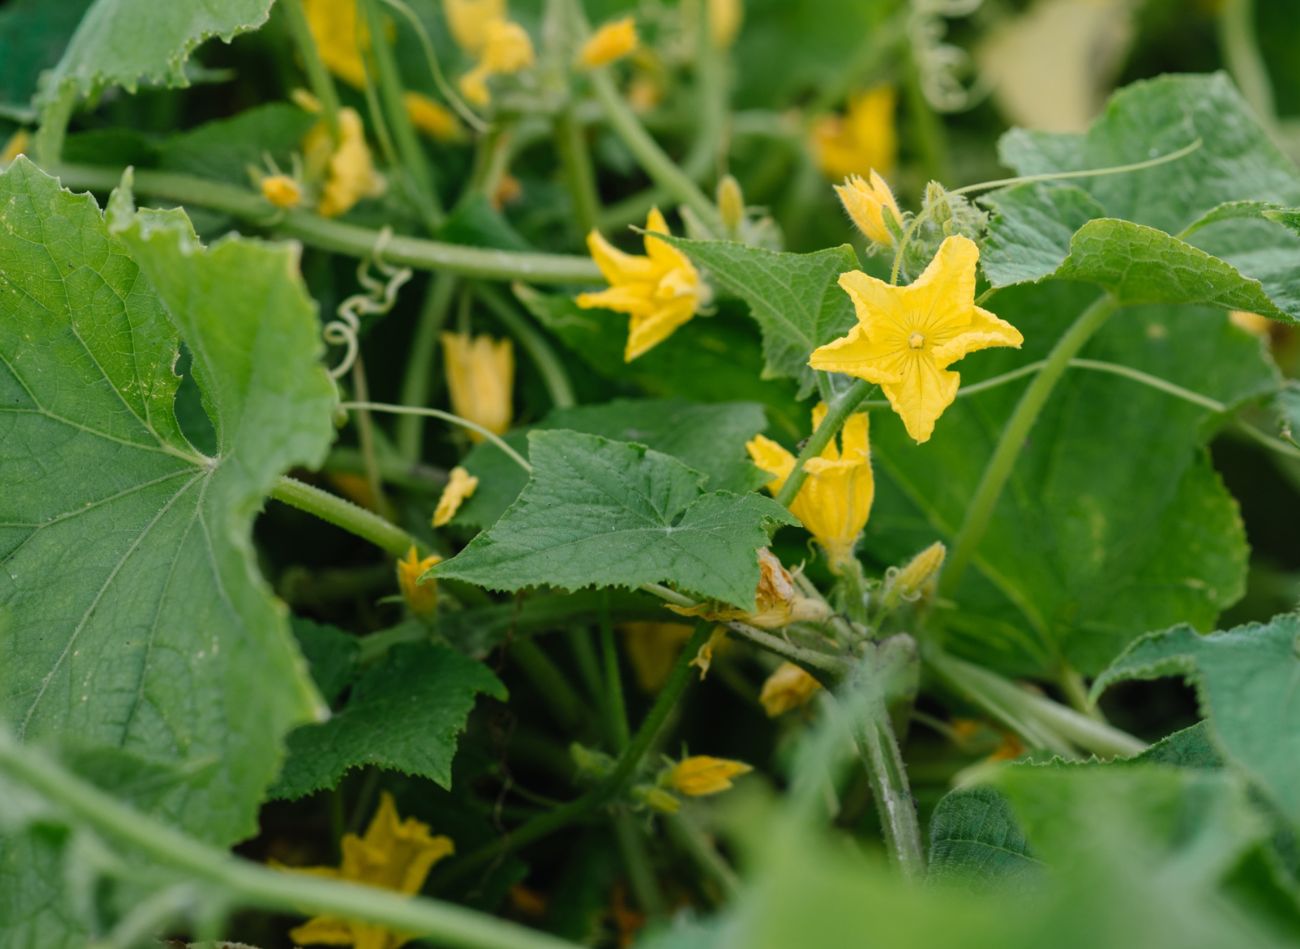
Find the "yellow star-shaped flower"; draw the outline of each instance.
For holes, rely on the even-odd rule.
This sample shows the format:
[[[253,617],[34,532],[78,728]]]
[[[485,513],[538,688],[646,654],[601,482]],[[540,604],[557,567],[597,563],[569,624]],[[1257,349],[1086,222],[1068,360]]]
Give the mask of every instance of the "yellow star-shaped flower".
[[[879,385],[911,437],[919,443],[929,440],[937,420],[955,398],[961,376],[947,367],[970,353],[991,347],[1019,347],[1024,339],[1016,328],[973,303],[979,248],[966,236],[946,237],[934,258],[913,285],[896,287],[857,270],[842,274],[838,282],[854,302],[858,322],[845,337],[816,349],[808,362],[815,369],[851,375]]]
[[[584,308],[605,308],[627,314],[631,317],[624,361],[630,362],[660,343],[693,317],[700,306],[703,289],[698,272],[686,256],[652,233],[669,233],[663,214],[655,207],[648,215],[644,240],[645,256],[631,255],[616,249],[595,229],[588,236],[588,248],[595,262],[611,286],[606,291],[580,294],[576,299],[578,306]]]

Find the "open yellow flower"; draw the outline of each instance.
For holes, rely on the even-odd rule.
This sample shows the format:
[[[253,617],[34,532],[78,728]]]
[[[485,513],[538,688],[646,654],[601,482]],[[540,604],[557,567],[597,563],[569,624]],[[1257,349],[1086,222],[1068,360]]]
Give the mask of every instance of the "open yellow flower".
[[[446,836],[431,836],[427,824],[412,818],[400,819],[392,796],[384,791],[378,808],[364,835],[346,834],[341,840],[342,858],[340,867],[293,868],[298,872],[385,888],[410,895],[419,891],[434,864],[454,852],[453,842]],[[375,924],[358,922],[330,915],[321,915],[290,931],[290,936],[296,943],[354,947],[358,949],[398,949],[411,939]]]
[[[432,581],[420,583],[420,577],[442,559],[435,554],[421,559],[416,548],[413,544],[404,558],[397,561],[397,575],[400,590],[408,606],[415,615],[425,617],[430,616],[436,611],[437,597],[436,583]]]
[[[859,322],[846,336],[814,350],[808,364],[815,369],[848,374],[878,384],[912,437],[919,443],[929,440],[936,421],[955,398],[960,381],[959,374],[946,368],[970,353],[992,347],[1019,347],[1024,339],[1016,328],[973,303],[979,250],[971,239],[959,235],[946,238],[932,261],[913,284],[901,288],[856,270],[840,275],[839,284],[852,298]]]
[[[610,285],[606,291],[579,294],[575,301],[581,308],[606,308],[630,315],[629,334],[625,349],[625,361],[630,362],[660,343],[693,317],[699,308],[703,289],[698,271],[684,254],[651,232],[668,233],[668,227],[661,212],[656,207],[648,214],[644,238],[645,256],[629,255],[615,248],[596,229],[590,232],[586,241],[591,255]]]
[[[509,429],[512,418],[512,397],[515,365],[512,341],[508,339],[496,340],[486,335],[475,337],[465,334],[445,332],[441,334],[451,405],[454,413],[496,434],[503,434]],[[484,436],[470,429],[469,436],[475,443],[484,440]]]
[[[847,178],[843,184],[833,187],[853,222],[870,240],[882,245],[889,246],[895,244],[895,238],[887,222],[887,217],[901,231],[903,224],[901,213],[891,190],[883,178],[873,168],[869,174],[869,181],[856,174]]]
[[[824,116],[814,124],[812,131],[812,146],[818,165],[830,180],[841,180],[852,175],[867,175],[875,168],[887,175],[893,170],[897,151],[897,139],[894,120],[895,92],[891,86],[879,86],[851,98],[845,116]]]
[[[535,60],[533,45],[528,34],[520,24],[504,19],[495,19],[486,24],[483,43],[478,63],[472,70],[461,77],[458,87],[466,99],[479,106],[485,106],[491,101],[487,81],[491,76],[513,74],[531,66]]]
[[[361,117],[353,108],[345,107],[338,111],[339,139],[335,144],[324,122],[319,122],[303,140],[303,154],[310,174],[322,174],[326,177],[316,209],[322,216],[330,217],[344,214],[362,199],[382,194],[386,186],[384,178],[376,170],[366,141]]]
[[[806,704],[813,695],[821,689],[821,684],[812,676],[800,667],[790,662],[784,662],[764,681],[759,698],[768,717],[775,718],[788,711]]]
[[[870,463],[867,414],[855,413],[847,419],[840,433],[840,447],[832,438],[819,457],[809,459],[804,466],[807,477],[789,508],[825,551],[830,568],[837,572],[853,555],[853,548],[868,519],[874,496],[874,479]],[[750,457],[759,468],[775,477],[766,487],[774,494],[778,493],[794,469],[796,457],[782,446],[762,435],[756,435],[746,446]],[[819,426],[827,411],[825,404],[817,404],[812,413],[813,430]]]
[[[629,16],[602,25],[584,44],[578,58],[579,65],[588,68],[595,68],[609,64],[628,55],[637,48],[638,38],[634,18]]]
[[[733,785],[732,779],[753,770],[751,766],[743,762],[707,756],[690,756],[677,763],[671,770],[669,780],[674,789],[688,796],[702,796],[715,794],[730,789]]]
[[[453,39],[466,52],[474,56],[478,56],[487,40],[487,29],[489,24],[506,18],[507,0],[444,0],[443,9]]]
[[[262,178],[259,185],[263,197],[274,206],[280,208],[292,208],[298,206],[302,199],[302,187],[293,177],[283,174],[273,174]]]
[[[448,482],[439,499],[432,520],[432,526],[436,528],[441,527],[450,522],[465,500],[471,497],[479,485],[479,479],[468,472],[465,468],[458,465],[451,469]]]

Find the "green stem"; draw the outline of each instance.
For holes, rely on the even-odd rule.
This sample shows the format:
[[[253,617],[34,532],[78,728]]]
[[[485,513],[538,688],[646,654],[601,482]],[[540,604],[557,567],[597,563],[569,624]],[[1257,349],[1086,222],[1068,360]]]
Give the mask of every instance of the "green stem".
[[[470,949],[574,949],[575,944],[449,903],[406,895],[384,889],[264,867],[209,846],[128,807],[54,763],[34,749],[20,747],[7,732],[0,732],[0,768],[97,832],[154,861],[216,888],[220,896],[240,905],[294,913],[327,915],[367,922],[413,936],[429,938],[440,945]]]
[[[458,284],[457,279],[448,274],[434,276],[426,295],[411,342],[401,393],[401,403],[408,406],[423,406],[428,403],[433,386],[434,370],[439,334],[450,311],[450,304]],[[396,428],[396,442],[399,455],[409,463],[417,463],[422,456],[423,448],[424,421],[421,416],[403,414],[398,418]]]
[[[577,225],[581,233],[585,235],[597,227],[600,210],[600,202],[591,160],[583,130],[576,118],[572,104],[560,110],[555,119],[555,138],[557,150],[570,193]]]
[[[776,655],[806,667],[820,671],[833,682],[842,677],[847,669],[845,661],[838,656],[796,645],[783,636],[767,632],[740,622],[733,621],[726,624],[730,631],[768,651]]]
[[[722,223],[714,205],[699,187],[662,149],[644,128],[616,88],[608,71],[598,71],[591,73],[591,86],[611,127],[628,148],[646,173],[678,201],[690,208],[704,225],[715,234],[723,233]]]
[[[1111,296],[1105,295],[1088,307],[1065,332],[1049,354],[1042,368],[1027,387],[1004,427],[967,509],[963,522],[955,538],[940,580],[939,593],[940,597],[951,597],[987,528],[997,503],[1034,424],[1056,385],[1080,349],[1120,306]]]
[[[313,37],[301,0],[283,0],[279,7],[283,12],[290,35],[302,59],[312,92],[320,103],[323,118],[332,138],[337,142],[340,135],[338,114],[340,109],[339,99],[331,77],[321,57]]]
[[[599,709],[604,710],[607,697],[601,675],[600,665],[592,645],[589,630],[583,627],[573,626],[566,630],[566,637],[585,688]],[[615,737],[611,727],[612,723],[611,716],[602,714],[602,724],[606,738],[613,747],[615,743]],[[601,603],[605,597],[601,591]]]
[[[475,293],[487,306],[527,353],[541,376],[553,405],[557,408],[569,408],[577,403],[568,374],[564,364],[543,334],[521,315],[507,296],[498,288],[488,285],[480,285],[475,288]]]
[[[788,507],[797,495],[807,476],[804,466],[809,459],[818,456],[837,433],[851,414],[874,388],[872,384],[858,379],[851,387],[843,392],[830,403],[826,414],[821,423],[805,444],[796,459],[794,467],[775,497],[778,503]]]
[[[271,229],[280,236],[295,238],[315,247],[360,258],[371,257],[382,236],[379,231],[325,218],[302,209],[277,213],[260,195],[243,188],[186,175],[152,171],[137,171],[134,176],[135,193],[157,199],[208,207]],[[384,245],[383,259],[388,263],[424,270],[447,272],[480,279],[538,283],[583,284],[598,283],[602,279],[598,268],[586,257],[480,248],[396,235]],[[122,170],[98,166],[63,164],[50,170],[67,187],[109,192],[119,184]]]
[[[43,168],[51,168],[59,162],[66,136],[67,128],[78,100],[76,83],[65,82],[42,108],[40,114],[40,123],[33,140],[33,157]]]
[[[409,463],[391,454],[381,452],[377,459],[380,476],[386,481],[407,490],[435,496],[441,492],[447,483],[448,475],[447,470],[419,462]],[[331,450],[322,470],[327,472],[365,474],[365,462],[358,449],[346,446],[337,446]]]
[[[437,418],[479,433],[529,474],[532,470],[532,465],[497,434],[478,424],[455,414],[437,409],[394,405],[385,403],[363,402],[340,402],[339,409],[349,410],[381,411],[399,415],[404,414]]]
[[[508,834],[458,859],[443,873],[434,875],[434,884],[444,884],[463,877],[513,850],[541,839],[560,830],[623,793],[692,678],[691,661],[711,633],[710,623],[700,623],[678,657],[666,682],[630,743],[619,757],[612,773],[598,785],[574,800],[534,818]]]
[[[611,730],[614,737],[614,747],[621,752],[627,745],[630,739],[630,732],[618,653],[608,607],[608,591],[604,591],[605,606],[602,610],[599,624],[605,688],[607,699],[607,711],[611,721]]]
[[[389,521],[393,518],[393,511],[383,490],[383,484],[378,464],[376,448],[376,433],[372,417],[368,411],[358,410],[355,415],[359,446],[364,468],[364,474],[378,514]],[[364,360],[358,355],[354,361],[351,372],[354,392],[358,400],[364,402],[369,400],[368,382],[364,367]]]
[[[854,735],[879,812],[885,844],[904,878],[917,882],[924,874],[924,860],[916,808],[911,796],[906,772],[890,720],[888,709],[883,700],[873,701],[864,721],[854,716]]]
[[[1220,42],[1226,64],[1246,100],[1266,126],[1273,127],[1276,123],[1274,96],[1267,69],[1261,56],[1255,30],[1255,0],[1225,0],[1220,6],[1218,21]]]
[[[379,89],[388,123],[392,130],[403,171],[410,183],[410,190],[427,227],[432,234],[441,226],[444,215],[439,203],[428,161],[406,109],[404,91],[392,51],[385,39],[384,19],[381,14],[379,0],[365,0],[362,4],[370,37],[369,52],[373,55]]]
[[[613,814],[613,826],[619,849],[624,861],[633,895],[641,909],[648,917],[654,918],[664,916],[664,905],[660,890],[647,854],[644,840],[635,824],[633,816],[625,807],[617,807]]]
[[[1064,695],[1074,710],[1096,721],[1105,723],[1106,719],[1097,705],[1090,701],[1087,687],[1080,673],[1070,664],[1063,662],[1056,678]]]
[[[397,557],[403,556],[412,546],[418,546],[415,540],[398,526],[347,500],[287,476],[279,479],[271,493],[271,497],[335,525],[375,545]]]
[[[561,670],[531,638],[517,638],[509,645],[509,655],[528,676],[560,727],[567,733],[575,733],[583,723],[584,710],[582,702]]]
[[[704,833],[690,817],[681,813],[664,815],[665,823],[675,842],[685,850],[697,864],[720,888],[725,899],[731,899],[737,896],[741,889],[741,881],[735,872]]]
[[[904,90],[916,146],[924,174],[931,180],[944,181],[950,178],[948,151],[945,131],[941,121],[925,96],[921,83],[920,68],[914,54],[908,54],[905,69]]]

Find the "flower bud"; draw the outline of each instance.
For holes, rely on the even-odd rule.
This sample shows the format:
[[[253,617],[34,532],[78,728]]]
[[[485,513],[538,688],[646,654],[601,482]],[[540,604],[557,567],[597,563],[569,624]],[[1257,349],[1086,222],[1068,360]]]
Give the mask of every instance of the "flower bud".
[[[875,243],[891,247],[896,241],[896,234],[901,233],[903,223],[900,211],[891,190],[885,180],[873,169],[867,181],[857,174],[846,179],[844,184],[834,186],[836,192],[848,214],[860,231]]]
[[[728,234],[733,236],[738,234],[745,220],[745,207],[742,189],[734,176],[729,174],[722,177],[717,185],[716,196],[717,207],[724,226]]]
[[[669,781],[676,790],[688,796],[703,796],[715,794],[729,789],[733,786],[732,779],[753,770],[751,766],[743,762],[707,756],[691,756],[677,763],[669,773]]]
[[[629,55],[637,48],[638,38],[634,18],[629,16],[602,25],[586,42],[581,49],[578,61],[580,66],[591,69],[607,65]]]
[[[783,662],[768,678],[764,683],[759,698],[768,717],[775,718],[788,711],[806,704],[813,695],[821,689],[821,685],[815,678],[798,666],[790,662]]]
[[[898,605],[901,600],[914,600],[925,592],[942,567],[946,554],[946,546],[941,542],[937,541],[913,557],[908,563],[898,570],[888,579],[885,594],[885,602],[891,608]]]
[[[431,616],[436,610],[437,598],[436,583],[432,581],[421,583],[419,578],[442,559],[436,555],[420,558],[416,546],[411,546],[405,557],[397,562],[397,574],[400,590],[408,606],[415,615],[422,617]]]

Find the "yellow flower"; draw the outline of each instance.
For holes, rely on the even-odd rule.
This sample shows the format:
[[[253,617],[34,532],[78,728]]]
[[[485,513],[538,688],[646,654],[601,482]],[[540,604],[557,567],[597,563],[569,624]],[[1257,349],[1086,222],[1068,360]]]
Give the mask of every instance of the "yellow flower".
[[[383,194],[386,182],[376,171],[366,142],[361,118],[353,108],[345,107],[338,111],[339,139],[336,147],[324,122],[318,123],[303,140],[303,151],[308,168],[326,176],[317,209],[322,216],[332,217],[345,213],[362,199]]]
[[[578,61],[580,65],[586,68],[595,68],[612,63],[634,51],[639,43],[634,18],[629,16],[602,25],[586,42],[581,49]]]
[[[275,174],[261,178],[260,189],[267,201],[279,208],[293,208],[301,203],[302,195],[302,189],[298,182],[288,175],[280,174]]]
[[[710,602],[687,607],[668,604],[669,609],[682,615],[697,616],[717,622],[736,620],[764,629],[777,629],[797,621],[826,619],[828,612],[825,603],[800,595],[791,575],[768,548],[758,550],[760,576],[756,591],[756,609],[751,612]]]
[[[857,270],[840,275],[839,284],[852,298],[859,322],[847,335],[812,352],[809,363],[814,369],[844,373],[879,384],[895,412],[901,417],[909,435],[919,443],[929,440],[936,420],[955,399],[961,376],[947,367],[972,352],[996,346],[1019,347],[1024,338],[1013,326],[974,304],[978,248],[972,240],[960,235],[945,238],[931,263],[914,283],[905,287],[893,286]]]
[[[533,65],[535,58],[533,47],[528,33],[517,23],[502,18],[487,22],[479,60],[474,68],[462,76],[459,82],[460,91],[470,102],[485,107],[491,100],[486,80],[495,75],[513,74]]]
[[[768,717],[774,718],[790,710],[804,705],[821,687],[820,683],[800,667],[790,662],[783,662],[767,679],[763,684],[759,698]]]
[[[1257,313],[1247,311],[1233,310],[1228,313],[1230,323],[1256,336],[1267,337],[1270,333],[1273,324],[1271,320]],[[0,159],[1,164],[4,159]]]
[[[453,141],[459,137],[461,130],[460,125],[455,115],[450,110],[431,98],[420,93],[407,91],[403,96],[404,107],[414,127],[437,141]]]
[[[873,168],[869,175],[869,182],[856,174],[846,179],[844,184],[833,186],[845,209],[859,230],[876,243],[888,246],[895,244],[895,237],[886,220],[886,214],[901,232],[903,224],[902,217],[892,192],[885,180]]]
[[[419,891],[434,864],[454,852],[454,845],[447,836],[431,836],[428,825],[413,818],[400,820],[391,794],[383,792],[379,807],[363,837],[347,833],[341,841],[342,859],[340,867],[295,868],[296,872],[385,888],[410,895]],[[290,931],[290,938],[300,944],[351,945],[358,949],[397,949],[407,943],[411,937],[400,935],[375,924],[356,922],[338,916],[324,915],[312,919]]]
[[[743,18],[743,0],[707,0],[708,4],[707,14],[710,37],[714,46],[723,49],[730,47],[738,34]]]
[[[657,692],[665,683],[683,644],[689,639],[692,631],[690,626],[678,623],[648,622],[633,622],[622,625],[624,646],[640,690],[649,693]]]
[[[876,169],[887,175],[892,171],[896,157],[897,143],[894,121],[895,93],[892,87],[880,86],[851,98],[845,116],[826,116],[815,122],[812,131],[813,150],[819,166],[827,177],[833,180],[841,180],[854,174],[865,175]]]
[[[853,548],[868,519],[874,496],[874,480],[870,462],[867,414],[855,413],[847,419],[840,433],[840,448],[832,438],[819,457],[810,459],[803,465],[808,476],[790,505],[790,509],[826,552],[829,565],[836,573],[853,555]],[[794,469],[795,457],[781,445],[758,434],[746,446],[750,457],[760,469],[775,477],[766,487],[774,494],[778,493]],[[813,429],[818,428],[826,413],[826,405],[818,404],[812,412]]]
[[[441,527],[450,522],[464,501],[471,497],[477,488],[479,481],[477,477],[470,475],[466,469],[460,466],[456,466],[450,471],[449,480],[440,497],[432,518],[432,526],[436,528]]]
[[[311,34],[324,64],[331,72],[356,88],[365,87],[366,75],[360,49],[369,46],[369,35],[364,23],[358,28],[356,0],[304,0],[303,5]]]
[[[5,166],[12,162],[18,157],[23,154],[30,145],[30,137],[27,131],[19,128],[8,140],[0,152],[0,166]]]
[[[509,429],[512,418],[512,395],[515,364],[512,343],[509,339],[495,340],[487,335],[475,337],[465,334],[444,332],[441,336],[451,404],[454,413],[496,434],[503,434]],[[471,429],[468,434],[472,441],[481,442],[485,437]]]
[[[739,761],[706,756],[691,756],[676,764],[672,769],[669,778],[671,785],[679,792],[689,796],[703,796],[719,793],[732,787],[732,779],[753,770],[751,766]]]
[[[506,18],[507,0],[444,0],[443,7],[450,31],[455,42],[467,53],[476,56],[480,53],[486,41],[488,24]]]
[[[942,567],[946,556],[946,546],[941,542],[936,541],[918,554],[888,579],[885,592],[885,601],[892,606],[899,600],[911,600],[923,593]]]
[[[648,233],[644,235],[645,257],[627,254],[612,246],[598,231],[592,230],[586,241],[592,257],[610,285],[606,291],[580,294],[575,300],[581,308],[605,308],[630,315],[629,335],[625,349],[625,361],[630,362],[660,343],[695,315],[701,302],[702,286],[698,272],[686,256],[663,240]],[[669,233],[667,224],[658,209],[654,208],[647,216],[646,232]]]
[[[436,555],[420,558],[416,547],[412,545],[404,558],[397,561],[397,574],[400,590],[411,611],[418,616],[430,616],[436,611],[437,595],[436,583],[432,581],[420,584],[420,577],[442,559]]]

